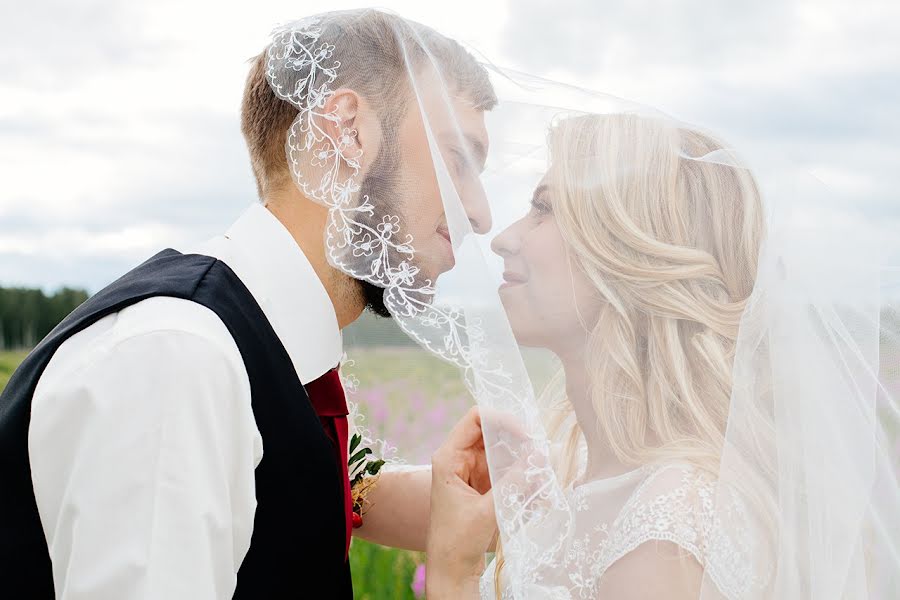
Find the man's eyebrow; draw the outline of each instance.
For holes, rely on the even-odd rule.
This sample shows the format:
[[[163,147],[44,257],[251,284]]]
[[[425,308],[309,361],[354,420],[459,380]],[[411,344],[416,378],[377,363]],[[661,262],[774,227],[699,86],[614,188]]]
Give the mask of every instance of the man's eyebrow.
[[[466,144],[468,147],[467,151],[469,159],[479,167],[483,167],[485,163],[487,155],[487,149],[485,144],[479,139],[473,135],[463,134],[461,137],[465,139]],[[448,133],[440,137],[446,141],[444,143],[460,142],[460,134],[455,133]]]

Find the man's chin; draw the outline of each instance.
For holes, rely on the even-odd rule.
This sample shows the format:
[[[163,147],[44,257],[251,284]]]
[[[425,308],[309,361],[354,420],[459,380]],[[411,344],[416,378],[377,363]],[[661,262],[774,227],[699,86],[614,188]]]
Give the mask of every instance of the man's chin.
[[[367,281],[359,281],[362,288],[367,309],[376,315],[383,318],[393,318],[385,303],[384,298],[385,290]]]
[[[366,308],[377,316],[385,318],[393,318],[392,314],[386,305],[385,300],[385,289],[377,286],[365,280],[357,280],[362,290]],[[417,292],[415,284],[412,289],[408,289],[404,292],[407,296],[424,305],[429,304],[433,299],[433,294],[426,292]],[[424,290],[432,290],[436,283],[438,278],[444,272],[439,269],[434,269],[438,272],[433,275],[428,274],[425,278],[417,281],[418,287]],[[452,269],[453,265],[452,263],[447,270]],[[421,267],[427,272],[427,267]],[[426,281],[430,283],[427,286]]]

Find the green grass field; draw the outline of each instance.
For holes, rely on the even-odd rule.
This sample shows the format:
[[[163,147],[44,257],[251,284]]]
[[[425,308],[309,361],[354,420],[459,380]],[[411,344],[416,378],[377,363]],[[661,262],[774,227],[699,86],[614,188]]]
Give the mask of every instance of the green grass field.
[[[16,352],[0,351],[0,390],[2,390],[6,385],[10,377],[15,369],[24,358],[26,354],[25,352]]]
[[[366,542],[362,540],[354,540],[351,545],[350,560],[355,600],[414,600],[416,597],[412,589],[413,578],[417,565],[424,563],[424,554],[393,549]]]

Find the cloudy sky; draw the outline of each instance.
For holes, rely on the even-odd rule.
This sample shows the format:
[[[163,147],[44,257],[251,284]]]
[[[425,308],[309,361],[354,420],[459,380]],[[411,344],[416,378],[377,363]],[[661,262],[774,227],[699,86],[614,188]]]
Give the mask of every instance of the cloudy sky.
[[[49,291],[65,283],[95,291],[164,246],[183,247],[221,232],[255,199],[255,188],[237,123],[240,97],[249,58],[261,50],[273,23],[320,11],[365,5],[349,2],[259,0],[233,4],[200,0],[121,2],[110,0],[45,1],[3,4],[0,18],[0,285],[42,286]],[[861,209],[886,240],[900,234],[900,152],[900,3],[892,1],[766,0],[743,2],[716,0],[455,0],[452,4],[414,0],[379,4],[471,44],[495,63],[592,88],[652,105],[680,118],[720,131],[736,146],[754,155],[785,162],[825,183],[839,206],[822,218],[846,219],[848,204]]]

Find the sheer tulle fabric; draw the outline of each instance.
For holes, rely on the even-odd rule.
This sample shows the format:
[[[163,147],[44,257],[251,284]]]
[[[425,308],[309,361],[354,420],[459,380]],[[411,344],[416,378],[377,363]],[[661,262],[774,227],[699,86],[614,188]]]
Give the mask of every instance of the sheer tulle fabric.
[[[900,487],[898,483],[898,272],[893,258],[876,241],[862,248],[852,241],[867,236],[865,217],[824,231],[797,217],[827,194],[756,170],[715,134],[621,99],[482,64],[478,73],[461,74],[431,30],[395,17],[379,44],[400,48],[399,82],[393,93],[421,135],[430,177],[408,177],[401,128],[383,128],[379,147],[397,158],[390,171],[397,185],[388,189],[363,180],[373,167],[336,115],[324,109],[345,71],[357,68],[347,33],[362,13],[332,13],[277,29],[268,72],[275,93],[299,109],[285,146],[296,184],[330,211],[326,248],[332,265],[384,289],[385,304],[400,327],[426,351],[457,366],[483,418],[502,551],[485,572],[481,590],[484,598],[553,599],[616,597],[617,588],[684,589],[688,598],[885,598],[897,595],[900,570]],[[562,257],[549,272],[533,268],[498,293],[504,262],[546,230]],[[428,198],[436,198],[452,242],[453,265],[442,262],[441,249],[414,235],[417,215]],[[487,81],[498,102],[484,106],[489,147],[483,174],[479,145],[471,142],[465,108],[474,102],[468,90]],[[559,323],[576,323],[567,340],[583,339],[584,384],[558,376],[563,344],[545,336]],[[399,68],[394,64],[362,69],[360,90]],[[601,477],[590,468],[597,456],[614,458],[622,470]],[[488,202],[493,226],[473,225],[473,204]],[[539,189],[550,209],[546,215],[529,203]],[[497,249],[509,227],[520,237]]]

